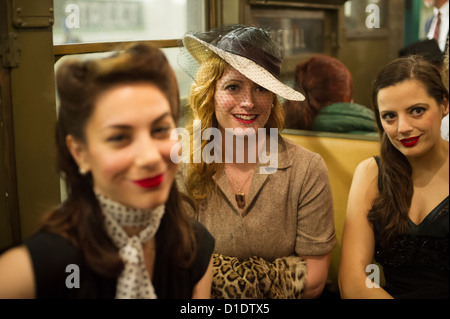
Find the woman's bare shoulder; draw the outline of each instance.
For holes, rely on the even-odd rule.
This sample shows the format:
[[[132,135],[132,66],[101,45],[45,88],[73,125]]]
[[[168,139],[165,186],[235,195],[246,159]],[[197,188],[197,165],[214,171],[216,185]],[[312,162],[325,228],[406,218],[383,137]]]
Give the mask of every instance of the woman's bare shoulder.
[[[31,257],[26,246],[22,245],[11,249],[5,252],[0,258],[0,298],[17,298],[21,299],[28,298],[34,298],[35,294],[34,275]]]
[[[362,178],[366,180],[373,180],[371,179],[378,176],[378,165],[374,157],[370,157],[370,158],[364,160],[358,164],[355,170],[354,174],[354,178]]]

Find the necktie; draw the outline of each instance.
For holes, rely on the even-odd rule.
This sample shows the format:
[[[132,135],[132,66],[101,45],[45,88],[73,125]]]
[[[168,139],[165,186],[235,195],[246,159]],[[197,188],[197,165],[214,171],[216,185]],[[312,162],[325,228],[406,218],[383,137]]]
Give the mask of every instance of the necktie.
[[[439,11],[437,18],[436,26],[434,32],[434,36],[433,38],[439,43],[440,30],[440,26],[441,20],[440,13]]]

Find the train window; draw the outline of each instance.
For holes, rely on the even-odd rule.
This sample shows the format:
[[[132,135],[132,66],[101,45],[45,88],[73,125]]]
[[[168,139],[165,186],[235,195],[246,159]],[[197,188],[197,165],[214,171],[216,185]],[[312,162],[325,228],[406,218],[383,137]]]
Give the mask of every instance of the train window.
[[[268,29],[277,39],[281,46],[283,59],[283,63],[281,71],[281,80],[290,86],[294,86],[295,72],[296,67],[300,62],[304,61],[315,54],[323,54],[333,56],[337,54],[339,33],[341,29],[338,23],[338,12],[341,6],[337,2],[344,2],[336,0],[310,1],[315,3],[311,4],[296,1],[283,1],[283,4],[274,1],[270,1],[264,6],[260,0],[249,0],[249,4],[246,8],[243,18],[245,24],[254,25]]]
[[[321,10],[311,11],[304,10],[274,9],[269,10],[259,9],[252,9],[251,24],[257,25],[269,29],[281,44],[284,57],[289,57],[300,54],[311,53],[324,53],[324,44],[323,40],[325,31],[325,12]]]
[[[53,28],[54,45],[108,42],[131,41],[176,39],[181,37],[186,31],[203,31],[205,27],[205,1],[192,0],[70,0],[54,0],[54,14],[55,20]]]
[[[178,41],[188,31],[205,31],[208,23],[207,18],[210,10],[216,10],[210,6],[210,0],[71,0],[54,0],[54,14],[53,37],[55,60],[55,70],[58,66],[61,58],[63,61],[66,55],[76,56],[82,59],[87,59],[120,49],[122,43],[139,41],[151,42],[155,45],[162,48],[175,72],[179,86],[182,106],[186,100],[189,88],[193,80],[178,66],[177,57],[179,52]]]

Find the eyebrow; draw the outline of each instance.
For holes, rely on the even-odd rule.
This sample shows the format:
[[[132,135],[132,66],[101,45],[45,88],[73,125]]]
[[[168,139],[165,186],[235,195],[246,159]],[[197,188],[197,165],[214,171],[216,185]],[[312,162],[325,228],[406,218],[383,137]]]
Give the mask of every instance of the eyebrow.
[[[238,79],[234,77],[232,77],[224,79],[224,83],[233,82],[238,82],[243,83],[244,81],[240,79]]]
[[[417,103],[413,105],[409,107],[408,106],[408,110],[413,108],[421,106],[425,107],[429,107],[429,104],[425,103]]]
[[[418,103],[413,105],[412,105],[408,107],[407,108],[408,111],[414,108],[422,106],[423,107],[429,107],[429,104],[425,103]],[[380,114],[393,112],[395,111],[389,110],[382,110],[384,111],[380,111]]]
[[[111,124],[113,125],[108,125],[103,128],[106,129],[110,129],[108,128],[117,129],[128,129],[132,126],[125,124]],[[168,116],[172,116],[170,112],[166,112],[164,113],[154,120],[153,119],[152,124],[155,123],[156,123],[164,119]]]

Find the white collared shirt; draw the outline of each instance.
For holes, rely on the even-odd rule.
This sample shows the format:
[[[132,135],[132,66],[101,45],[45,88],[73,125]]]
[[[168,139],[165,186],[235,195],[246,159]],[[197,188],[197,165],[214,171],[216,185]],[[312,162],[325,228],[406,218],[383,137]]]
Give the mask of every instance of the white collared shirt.
[[[440,9],[434,8],[434,17],[429,31],[427,35],[428,40],[429,39],[433,39],[434,37],[434,32],[437,22],[437,17],[439,11],[441,15],[439,38],[438,44],[442,52],[444,52],[446,44],[448,34],[449,30],[449,1],[447,1]]]
[[[441,126],[441,135],[444,140],[449,141],[449,114],[448,114],[442,119]]]

